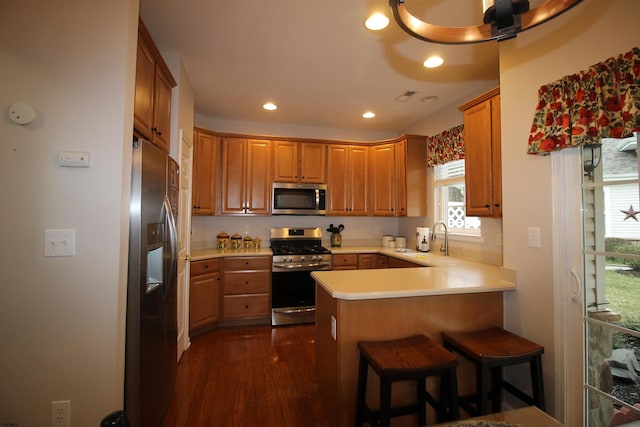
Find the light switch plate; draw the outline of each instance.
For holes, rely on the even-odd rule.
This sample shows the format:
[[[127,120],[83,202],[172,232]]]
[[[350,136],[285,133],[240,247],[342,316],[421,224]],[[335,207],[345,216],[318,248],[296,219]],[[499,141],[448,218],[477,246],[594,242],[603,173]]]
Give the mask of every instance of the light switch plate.
[[[533,248],[541,248],[541,231],[539,227],[529,227],[528,230],[528,247]]]
[[[48,229],[44,231],[44,257],[70,256],[75,256],[75,229]]]

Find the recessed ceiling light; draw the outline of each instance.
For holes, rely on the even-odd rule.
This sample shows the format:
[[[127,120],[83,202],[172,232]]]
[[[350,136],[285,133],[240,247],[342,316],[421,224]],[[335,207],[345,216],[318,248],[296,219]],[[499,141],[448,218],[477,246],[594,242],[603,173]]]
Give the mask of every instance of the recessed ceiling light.
[[[389,23],[389,19],[384,15],[380,13],[375,13],[368,18],[365,22],[365,26],[369,29],[375,31],[381,30],[387,27]]]
[[[373,118],[375,117],[375,113],[369,111],[362,114],[362,117],[368,119]]]
[[[444,61],[440,56],[435,55],[428,58],[423,62],[423,66],[427,68],[434,68],[438,67],[442,65]]]
[[[269,102],[263,105],[263,109],[271,111],[275,110],[279,107],[273,103]]]

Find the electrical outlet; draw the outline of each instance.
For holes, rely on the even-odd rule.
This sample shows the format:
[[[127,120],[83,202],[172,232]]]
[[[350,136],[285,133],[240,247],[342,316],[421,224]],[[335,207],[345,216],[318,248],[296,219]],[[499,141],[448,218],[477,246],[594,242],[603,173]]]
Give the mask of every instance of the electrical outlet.
[[[71,403],[69,399],[64,401],[51,401],[51,416],[50,423],[51,427],[70,427],[70,407]]]

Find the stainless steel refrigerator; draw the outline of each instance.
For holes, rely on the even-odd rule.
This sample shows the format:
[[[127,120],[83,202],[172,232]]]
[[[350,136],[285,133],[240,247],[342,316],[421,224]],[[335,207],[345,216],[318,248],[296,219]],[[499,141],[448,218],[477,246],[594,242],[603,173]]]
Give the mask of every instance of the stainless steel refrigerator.
[[[177,262],[178,240],[176,222],[179,189],[178,184],[178,164],[163,151],[149,142],[136,138],[133,143],[132,176],[130,215],[129,263],[127,301],[125,375],[125,402],[124,411],[131,427],[159,427],[168,406],[175,381],[177,360]]]

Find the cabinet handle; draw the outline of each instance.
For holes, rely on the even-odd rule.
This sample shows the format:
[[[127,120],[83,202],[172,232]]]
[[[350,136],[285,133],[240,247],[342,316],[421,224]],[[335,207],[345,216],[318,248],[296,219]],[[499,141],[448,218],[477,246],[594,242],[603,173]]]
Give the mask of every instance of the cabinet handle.
[[[493,206],[498,207],[500,207],[500,205],[501,204],[497,203]]]
[[[248,309],[249,308],[248,304],[245,304],[245,309]]]
[[[209,267],[208,263],[207,265],[206,263],[204,266],[204,269],[208,269]]]
[[[245,281],[245,285],[248,285],[250,283],[247,281]]]

